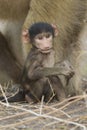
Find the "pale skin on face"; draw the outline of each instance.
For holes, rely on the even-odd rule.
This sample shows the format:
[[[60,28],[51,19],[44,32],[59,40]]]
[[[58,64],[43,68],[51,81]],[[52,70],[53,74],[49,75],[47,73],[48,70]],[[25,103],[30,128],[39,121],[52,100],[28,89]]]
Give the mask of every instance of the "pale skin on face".
[[[53,47],[53,37],[51,33],[49,32],[42,32],[44,33],[37,34],[34,39],[35,45],[42,53],[46,53],[50,52]]]

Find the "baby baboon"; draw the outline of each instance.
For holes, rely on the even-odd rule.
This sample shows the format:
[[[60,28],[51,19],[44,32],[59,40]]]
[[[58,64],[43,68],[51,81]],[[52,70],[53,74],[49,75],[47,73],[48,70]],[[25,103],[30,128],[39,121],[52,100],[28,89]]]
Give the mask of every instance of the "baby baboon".
[[[53,47],[53,43],[54,37],[56,37],[58,33],[57,28],[53,25],[48,24],[48,23],[43,22],[39,22],[34,24],[29,28],[28,38],[26,37],[25,36],[25,40],[28,39],[32,45],[31,51],[30,52],[28,56],[25,64],[23,73],[21,78],[21,82],[25,92],[25,97],[28,102],[30,102],[31,99],[34,99],[34,101],[40,101],[42,96],[43,95],[44,95],[44,99],[46,102],[49,101],[53,94],[54,94],[54,98],[55,96],[57,100],[61,100],[66,97],[65,94],[63,86],[58,76],[59,75],[67,75],[73,72],[70,71],[72,70],[69,70],[70,72],[64,68],[59,67],[55,68],[55,52]],[[56,70],[55,71],[55,73],[51,73],[52,69]],[[47,70],[47,74],[46,72]]]

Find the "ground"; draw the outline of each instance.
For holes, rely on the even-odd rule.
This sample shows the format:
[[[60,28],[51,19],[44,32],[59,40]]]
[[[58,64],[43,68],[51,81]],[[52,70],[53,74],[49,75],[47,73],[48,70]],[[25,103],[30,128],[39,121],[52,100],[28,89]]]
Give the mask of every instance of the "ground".
[[[73,97],[74,100],[73,100],[70,98],[65,100],[61,102],[55,101],[52,103],[47,104],[42,101],[41,103],[34,104],[30,104],[23,102],[25,103],[12,103],[7,106],[6,107],[6,103],[4,103],[0,102],[0,130],[8,130],[6,129],[13,130],[87,130],[87,104],[86,99],[87,101],[87,95],[79,96]]]

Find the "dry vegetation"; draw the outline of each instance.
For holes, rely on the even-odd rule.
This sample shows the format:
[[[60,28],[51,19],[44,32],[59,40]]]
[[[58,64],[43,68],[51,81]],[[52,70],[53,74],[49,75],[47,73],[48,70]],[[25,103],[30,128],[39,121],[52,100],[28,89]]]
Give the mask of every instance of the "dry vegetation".
[[[74,97],[67,99],[66,99],[62,102],[56,102],[47,104],[43,102],[43,98],[42,97],[42,102],[37,104],[28,104],[24,102],[25,103],[13,103],[9,104],[8,102],[6,103],[0,102],[0,130],[8,130],[6,129],[13,130],[87,130],[87,95],[82,95]],[[3,90],[1,90],[4,96]],[[0,87],[1,89],[3,88],[1,87]],[[75,100],[72,100],[73,99]]]

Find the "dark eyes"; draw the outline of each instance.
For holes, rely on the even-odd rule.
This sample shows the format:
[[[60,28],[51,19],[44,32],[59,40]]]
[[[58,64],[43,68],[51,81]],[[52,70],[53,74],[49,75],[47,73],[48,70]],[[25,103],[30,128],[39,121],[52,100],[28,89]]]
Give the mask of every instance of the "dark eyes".
[[[46,38],[49,38],[51,35],[52,34],[46,34]]]
[[[45,38],[49,38],[52,34],[48,33],[43,35],[38,35],[36,38],[40,40],[42,40],[45,36]]]
[[[43,39],[43,36],[39,36],[38,39],[41,40]]]

